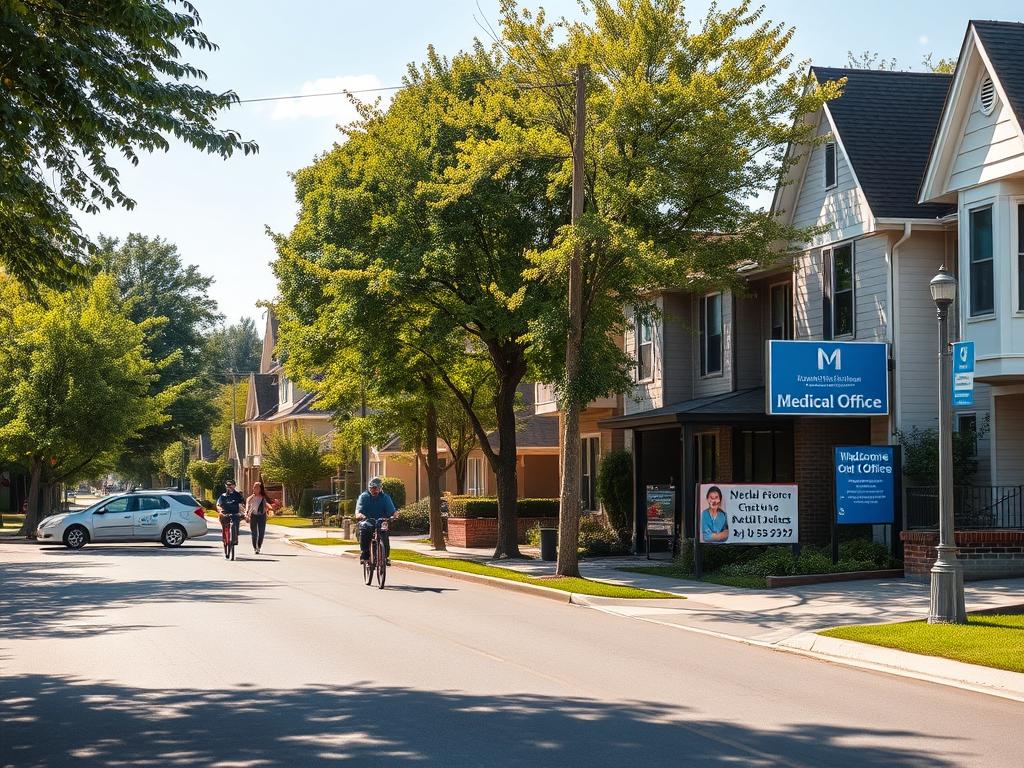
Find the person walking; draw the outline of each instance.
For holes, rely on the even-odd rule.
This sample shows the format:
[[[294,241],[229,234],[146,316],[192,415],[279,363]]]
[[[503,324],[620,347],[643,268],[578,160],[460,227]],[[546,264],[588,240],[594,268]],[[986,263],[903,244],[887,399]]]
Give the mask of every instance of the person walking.
[[[268,514],[275,509],[275,505],[266,494],[262,482],[257,481],[252,487],[252,492],[245,501],[245,518],[250,528],[252,543],[255,554],[260,554],[264,539]]]

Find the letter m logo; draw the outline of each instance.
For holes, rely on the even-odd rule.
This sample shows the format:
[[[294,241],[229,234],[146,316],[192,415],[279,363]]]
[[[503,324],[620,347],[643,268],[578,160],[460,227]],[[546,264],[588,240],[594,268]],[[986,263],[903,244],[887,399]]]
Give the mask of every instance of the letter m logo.
[[[830,354],[826,352],[823,348],[818,348],[817,355],[817,366],[818,370],[824,370],[825,366],[832,365],[837,371],[841,370],[841,351],[838,347]]]

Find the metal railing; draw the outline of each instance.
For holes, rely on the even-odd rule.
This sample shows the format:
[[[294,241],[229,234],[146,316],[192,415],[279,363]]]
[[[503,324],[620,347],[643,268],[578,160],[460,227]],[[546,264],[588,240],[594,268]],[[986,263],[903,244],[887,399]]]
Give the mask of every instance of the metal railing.
[[[954,510],[954,528],[964,530],[1007,529],[1024,529],[1024,486],[955,486],[953,494]],[[906,487],[906,520],[908,529],[937,529],[939,517],[939,487]]]

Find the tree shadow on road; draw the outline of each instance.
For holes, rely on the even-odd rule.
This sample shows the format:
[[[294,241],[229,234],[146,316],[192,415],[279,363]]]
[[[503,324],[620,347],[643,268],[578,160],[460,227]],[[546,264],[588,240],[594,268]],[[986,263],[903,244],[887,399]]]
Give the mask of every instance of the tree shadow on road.
[[[258,599],[259,591],[268,587],[257,583],[246,584],[245,594],[240,593],[237,582],[224,580],[219,581],[151,580],[115,581],[96,577],[88,572],[97,565],[84,559],[75,562],[73,570],[66,568],[67,562],[59,559],[40,563],[0,563],[0,638],[7,640],[42,638],[72,638],[129,631],[141,627],[112,623],[106,620],[89,623],[92,614],[148,603],[171,605],[193,602],[238,604]]]
[[[73,763],[97,766],[204,765],[303,766],[330,764],[398,766],[632,766],[829,766],[941,768],[972,762],[975,756],[954,752],[954,740],[931,739],[928,752],[906,744],[919,734],[896,729],[870,730],[801,723],[766,731],[753,724],[704,719],[695,709],[640,701],[610,702],[586,698],[533,695],[484,695],[357,684],[342,690],[315,685],[291,689],[150,690],[66,677],[27,675],[0,680],[0,715],[4,762],[20,766],[59,766]]]

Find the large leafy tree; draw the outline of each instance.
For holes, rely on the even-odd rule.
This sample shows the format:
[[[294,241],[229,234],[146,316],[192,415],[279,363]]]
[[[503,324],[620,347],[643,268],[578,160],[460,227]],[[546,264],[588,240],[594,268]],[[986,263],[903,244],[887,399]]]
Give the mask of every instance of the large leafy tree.
[[[704,19],[691,26],[680,0],[589,0],[592,17],[555,26],[505,0],[502,17],[503,47],[527,84],[552,86],[579,64],[588,64],[584,163],[585,209],[577,226],[565,226],[533,251],[531,276],[548,286],[553,297],[532,320],[531,330],[537,362],[545,379],[556,384],[564,418],[558,574],[578,575],[577,548],[580,502],[579,413],[594,397],[629,390],[632,361],[625,356],[617,341],[628,328],[622,307],[632,305],[647,312],[643,297],[667,285],[699,290],[742,289],[739,265],[763,266],[780,259],[774,243],[806,240],[809,233],[786,227],[767,210],[750,208],[749,199],[774,187],[785,168],[788,144],[812,141],[812,127],[801,118],[838,93],[838,84],[815,85],[787,51],[793,29],[765,19],[748,1],[725,11],[713,6]],[[533,124],[511,139],[524,153],[541,146],[561,147],[567,155],[576,135],[573,87],[535,87],[521,103],[534,115]],[[463,155],[468,174],[478,176],[498,171],[493,149]],[[580,265],[581,303],[572,319],[568,310],[567,269],[573,257]],[[572,164],[568,160],[548,177],[557,194],[563,194]]]
[[[270,437],[263,451],[261,469],[263,475],[268,481],[280,483],[284,486],[288,502],[294,505],[298,505],[302,491],[330,473],[331,469],[325,458],[324,446],[321,438],[309,431],[301,429],[289,434],[280,430]]]
[[[169,389],[153,395],[150,390],[157,369],[147,356],[144,329],[126,315],[113,279],[102,274],[90,284],[62,293],[44,290],[40,300],[31,299],[27,291],[10,276],[0,276],[0,337],[6,341],[0,348],[0,454],[18,458],[29,467],[31,478],[26,519],[21,533],[33,536],[41,512],[46,513],[53,494],[48,492],[56,483],[91,477],[111,467],[127,443],[144,430],[168,419],[164,409],[177,393]]]
[[[262,341],[256,329],[254,320],[249,317],[244,317],[237,323],[217,329],[210,333],[207,340],[208,349],[207,353],[210,360],[213,375],[223,381],[230,381],[234,378],[244,378],[250,373],[259,371],[261,361]]]
[[[73,210],[91,213],[116,206],[132,209],[134,202],[123,188],[113,156],[137,165],[140,152],[168,149],[172,137],[197,149],[227,157],[238,151],[253,153],[258,148],[233,131],[218,129],[214,123],[218,113],[238,100],[234,92],[214,93],[198,85],[207,75],[181,58],[183,48],[215,51],[216,47],[201,30],[198,10],[187,0],[17,0],[0,3],[0,182],[0,264],[30,287],[42,284],[57,286],[81,278],[86,272],[85,255],[91,246],[74,219]]]
[[[195,265],[185,265],[175,245],[163,239],[132,233],[123,242],[102,236],[93,262],[115,278],[120,295],[130,318],[145,329],[150,358],[159,362],[158,374],[151,386],[151,395],[174,390],[175,398],[168,406],[169,419],[146,429],[127,444],[118,468],[127,476],[144,479],[160,468],[160,455],[168,444],[209,430],[216,418],[215,390],[208,374],[211,363],[207,355],[207,337],[220,317],[209,293],[213,279],[202,274]]]

